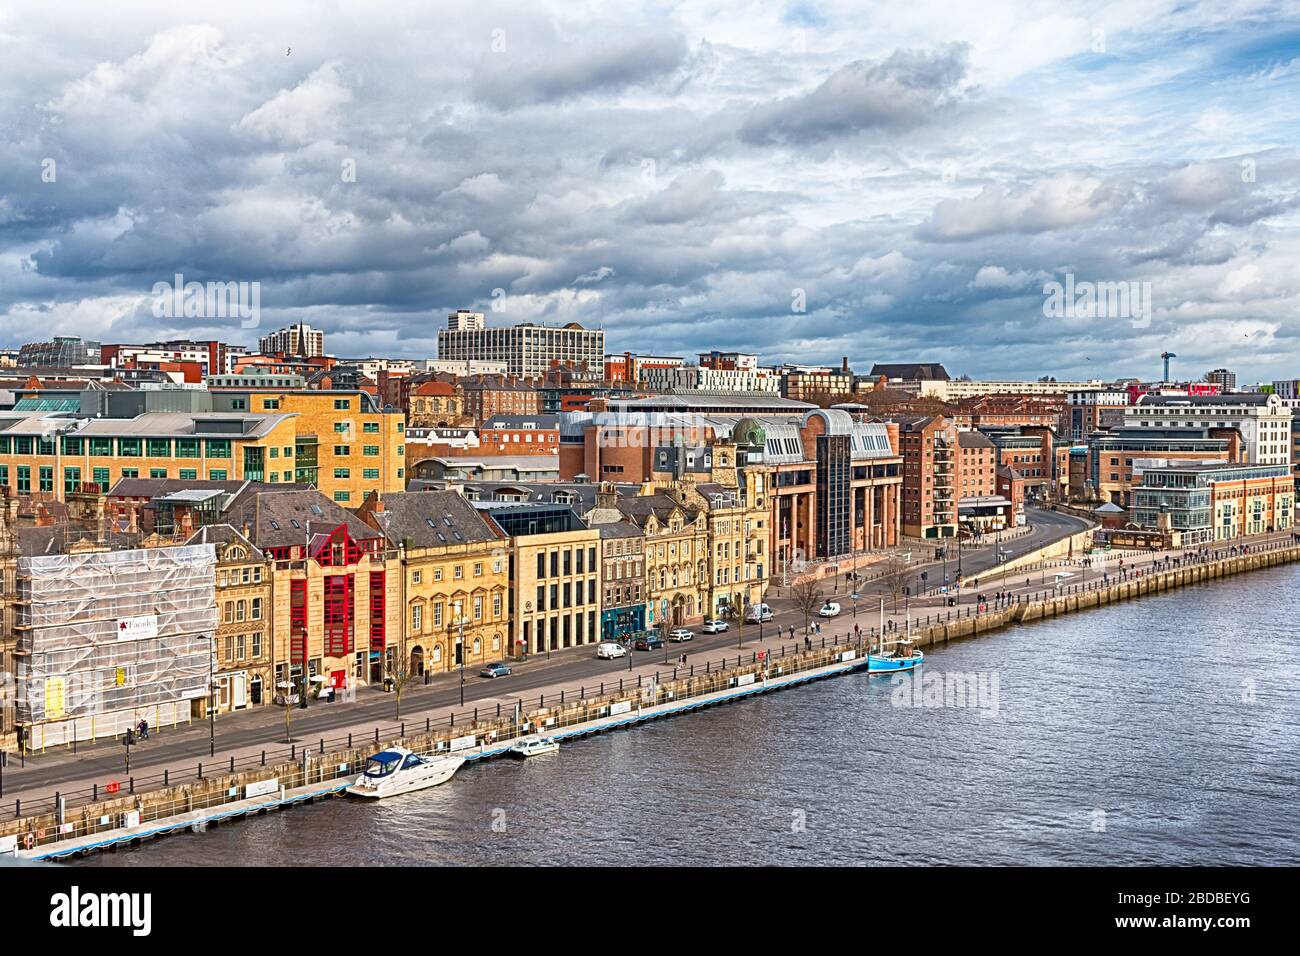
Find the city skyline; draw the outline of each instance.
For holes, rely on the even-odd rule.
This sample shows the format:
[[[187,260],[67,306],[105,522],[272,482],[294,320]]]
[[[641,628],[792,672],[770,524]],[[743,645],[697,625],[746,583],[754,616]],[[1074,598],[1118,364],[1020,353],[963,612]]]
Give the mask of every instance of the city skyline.
[[[39,330],[113,342],[205,337],[252,344],[267,331],[302,320],[326,331],[335,353],[428,357],[449,310],[480,309],[493,327],[528,321],[604,328],[609,350],[683,354],[714,348],[756,351],[772,362],[938,361],[977,378],[1147,378],[1167,349],[1187,376],[1227,364],[1246,382],[1291,377],[1300,357],[1289,325],[1299,298],[1293,230],[1300,168],[1294,147],[1300,41],[1283,27],[1290,4],[1241,4],[1230,14],[1170,4],[1082,4],[1070,16],[1018,4],[964,12],[916,3],[868,13],[838,4],[793,3],[773,12],[756,5],[719,18],[699,4],[609,18],[567,8],[481,4],[444,22],[421,12],[391,11],[379,22],[359,13],[316,22],[292,7],[270,13],[252,5],[199,14],[140,4],[70,41],[70,13],[16,5],[0,23],[8,80],[0,111],[9,129],[0,181],[0,337],[15,348]],[[200,281],[261,283],[261,316],[253,329],[227,319],[159,321],[149,291],[178,272]],[[1150,284],[1150,317],[1046,317],[1044,285],[1070,282]]]

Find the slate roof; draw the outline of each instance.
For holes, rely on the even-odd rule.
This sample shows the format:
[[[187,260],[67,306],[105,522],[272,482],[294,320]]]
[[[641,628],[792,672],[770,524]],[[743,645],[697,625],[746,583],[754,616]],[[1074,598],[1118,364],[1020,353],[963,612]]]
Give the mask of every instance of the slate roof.
[[[397,544],[409,539],[413,547],[426,547],[500,540],[498,536],[473,506],[461,494],[451,491],[414,491],[387,495],[382,498],[383,511],[372,512],[372,516],[390,542]]]
[[[260,549],[307,545],[309,536],[327,534],[342,524],[354,539],[371,539],[381,534],[350,512],[315,490],[286,490],[282,489],[241,495],[223,514],[234,527],[248,527],[251,542]]]

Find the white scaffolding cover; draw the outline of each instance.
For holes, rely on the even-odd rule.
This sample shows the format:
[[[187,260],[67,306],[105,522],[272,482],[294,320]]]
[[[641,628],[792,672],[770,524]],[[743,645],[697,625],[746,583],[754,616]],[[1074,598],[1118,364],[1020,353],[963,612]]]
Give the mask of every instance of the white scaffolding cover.
[[[18,562],[17,718],[28,725],[80,717],[115,714],[205,696],[214,662],[213,637],[217,624],[214,545],[207,545],[26,557]]]

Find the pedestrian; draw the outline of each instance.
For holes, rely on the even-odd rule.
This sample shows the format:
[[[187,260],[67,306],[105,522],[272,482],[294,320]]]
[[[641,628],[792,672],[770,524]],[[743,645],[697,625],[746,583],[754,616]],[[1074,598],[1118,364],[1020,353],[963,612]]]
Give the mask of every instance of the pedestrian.
[[[148,739],[149,733],[149,728],[147,720],[148,719],[142,718],[138,726],[138,731],[140,739],[143,740]]]

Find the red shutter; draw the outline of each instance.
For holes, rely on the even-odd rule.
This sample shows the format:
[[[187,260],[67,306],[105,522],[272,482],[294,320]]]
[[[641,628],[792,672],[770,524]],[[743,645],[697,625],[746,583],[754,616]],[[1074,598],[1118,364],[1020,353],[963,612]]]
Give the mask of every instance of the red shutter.
[[[386,645],[385,613],[386,605],[385,570],[370,572],[370,651],[383,651]]]

